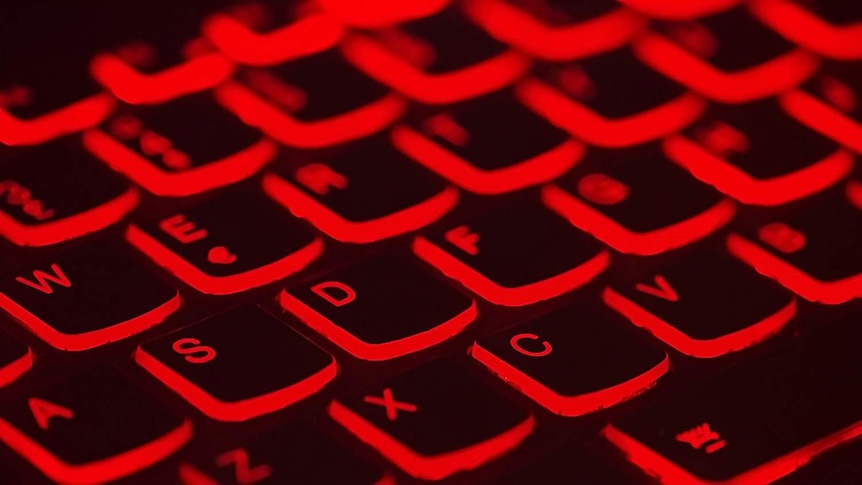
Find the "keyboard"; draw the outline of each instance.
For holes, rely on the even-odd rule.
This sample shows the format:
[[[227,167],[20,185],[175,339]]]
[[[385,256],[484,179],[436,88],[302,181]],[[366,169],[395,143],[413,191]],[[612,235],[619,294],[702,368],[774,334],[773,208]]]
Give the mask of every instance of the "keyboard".
[[[862,482],[862,363],[858,352],[862,334],[862,3],[845,0],[411,0],[204,0],[129,2],[44,0],[0,4],[0,482],[17,484],[86,483],[205,485],[332,484],[855,484]]]

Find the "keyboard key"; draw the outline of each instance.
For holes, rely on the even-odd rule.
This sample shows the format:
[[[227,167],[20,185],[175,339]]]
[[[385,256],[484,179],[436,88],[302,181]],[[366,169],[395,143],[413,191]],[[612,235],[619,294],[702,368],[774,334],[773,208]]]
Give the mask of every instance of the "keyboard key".
[[[321,254],[323,245],[322,240],[309,231],[304,224],[289,216],[279,207],[261,196],[228,192],[180,212],[170,213],[163,217],[149,219],[130,225],[126,233],[127,240],[155,262],[198,291],[210,294],[229,294],[243,291],[278,280],[304,268]]]
[[[129,113],[122,113],[110,118],[102,127],[84,132],[83,141],[86,148],[115,170],[125,174],[152,193],[162,196],[181,196],[194,194],[232,183],[253,175],[276,155],[277,146],[274,142],[262,137],[258,131],[243,123],[221,107],[208,95],[196,94],[172,100],[156,106],[148,107]]]
[[[281,426],[241,447],[236,447],[218,454],[203,466],[197,467],[187,462],[180,464],[179,477],[182,482],[190,485],[207,483],[231,485],[260,484],[283,484],[288,483],[330,485],[356,484],[361,485],[392,485],[391,478],[341,447],[305,422],[299,422]]]
[[[641,60],[659,72],[716,101],[724,103],[742,103],[768,97],[796,86],[815,73],[819,61],[815,55],[788,42],[754,19],[741,7],[691,22],[660,24],[654,31],[639,38],[632,46]]]
[[[219,102],[245,122],[260,129],[275,140],[290,146],[300,148],[317,148],[368,136],[383,129],[400,116],[406,108],[406,101],[350,65],[333,49],[305,57],[267,69],[247,68],[239,73],[237,81],[225,83],[214,91]]]
[[[336,377],[339,368],[331,356],[277,319],[258,307],[245,305],[207,319],[138,347],[134,359],[157,378],[210,418],[222,421],[243,421],[277,411],[304,399],[317,392]]]
[[[35,147],[22,148],[0,164],[0,234],[16,244],[24,246],[44,246],[64,241],[97,231],[117,222],[137,206],[139,197],[137,189],[130,188],[126,182],[84,150],[79,141],[66,138]]]
[[[178,309],[181,301],[178,292],[142,268],[123,248],[106,243],[94,243],[70,249],[49,260],[8,273],[0,279],[0,306],[41,339],[58,349],[76,351],[93,348],[137,334],[161,322]]]
[[[862,373],[857,350],[860,331],[857,315],[806,339],[791,342],[703,381],[693,388],[641,409],[605,428],[603,434],[626,454],[629,459],[664,483],[770,483],[804,465],[817,455],[857,436],[862,432],[859,394],[851,383],[858,381]]]
[[[574,417],[607,408],[640,394],[653,386],[669,370],[670,364],[667,354],[629,332],[625,325],[583,306],[570,306],[509,329],[493,336],[477,340],[471,348],[472,356],[505,381],[550,411],[563,416]],[[571,369],[590,369],[589,373],[565,371]]]
[[[451,223],[413,241],[413,250],[416,255],[485,299],[495,304],[509,306],[520,306],[551,298],[575,289],[589,282],[607,267],[610,257],[597,241],[567,224],[564,220],[532,201],[523,201],[519,204],[507,206],[460,223]]]
[[[594,485],[640,485],[644,483],[639,469],[632,466],[626,466],[626,462],[619,463],[605,455],[600,455],[577,443],[570,443],[553,451],[546,455],[500,477],[499,480],[493,481],[493,485],[521,485],[531,483],[547,485],[570,485],[574,483],[580,483]]]
[[[374,29],[393,25],[435,14],[450,4],[449,0],[413,0],[409,2],[404,2],[400,0],[316,0],[316,3],[335,16],[343,23],[357,27]]]
[[[533,431],[534,417],[503,398],[485,384],[453,364],[438,359],[358,394],[330,402],[329,413],[332,418],[411,476],[419,479],[440,480],[460,471],[473,469],[513,449]]]
[[[650,17],[656,17],[666,19],[675,19],[679,20],[688,19],[692,19],[721,12],[729,9],[741,3],[743,0],[699,0],[695,2],[680,2],[677,0],[620,0],[620,2]]]
[[[403,154],[393,148],[386,137],[380,136],[369,140],[364,140],[323,162],[312,162],[298,167],[280,166],[264,176],[263,186],[266,193],[299,217],[305,218],[323,232],[340,241],[354,243],[365,243],[394,236],[418,229],[439,219],[457,204],[458,191],[415,164]]]
[[[673,135],[665,141],[665,151],[669,159],[691,172],[697,178],[712,185],[722,192],[745,204],[762,205],[778,205],[809,196],[823,190],[844,178],[853,167],[853,156],[834,142],[788,116],[771,99],[748,104],[726,107],[706,116],[679,135]]]
[[[602,296],[606,304],[680,352],[693,357],[706,358],[716,357],[740,350],[763,341],[780,331],[796,314],[796,300],[779,285],[759,275],[749,267],[727,256],[711,253],[706,253],[688,258],[633,282],[619,283],[605,289]]]
[[[346,36],[342,50],[347,59],[373,78],[417,101],[427,104],[448,104],[491,92],[503,88],[524,74],[530,66],[530,59],[496,41],[464,18],[453,7],[435,15],[385,29],[375,33],[356,33]]]
[[[466,189],[479,194],[497,194],[523,188],[550,180],[564,173],[580,159],[584,150],[583,145],[569,138],[567,134],[517,102],[510,93],[495,93],[426,118],[415,124],[397,126],[393,131],[393,142],[397,148],[424,166]]]
[[[827,1],[814,3],[785,0],[757,0],[750,3],[751,12],[761,21],[789,40],[827,57],[844,60],[854,60],[862,58],[862,9],[857,2]]]
[[[101,483],[125,477],[165,459],[184,445],[192,437],[192,425],[189,420],[177,417],[110,367],[102,366],[79,373],[48,386],[35,390],[26,397],[11,401],[0,410],[0,439],[10,448],[22,456],[53,481],[64,483]]]
[[[5,332],[0,332],[0,388],[13,382],[32,368],[35,358],[31,349],[27,346],[13,338]]]
[[[202,23],[202,32],[210,42],[232,61],[243,64],[261,66],[277,64],[334,47],[343,32],[343,27],[327,14],[305,12],[302,5],[291,6],[268,0],[258,0],[235,5],[223,11],[212,14]]]
[[[732,254],[755,268],[758,272],[776,280],[787,288],[808,300],[826,304],[839,304],[858,297],[862,297],[862,256],[857,249],[862,241],[862,230],[858,223],[861,209],[848,204],[841,191],[833,191],[791,213],[776,217],[759,226],[732,234],[728,238],[727,245]]]
[[[704,100],[672,81],[648,68],[635,58],[628,49],[622,49],[569,64],[549,66],[540,71],[537,77],[529,78],[518,85],[516,91],[519,98],[536,112],[575,136],[591,144],[606,147],[622,147],[646,142],[680,130],[695,120],[705,108]],[[632,89],[631,79],[637,79],[638,89]]]
[[[711,234],[731,220],[735,212],[734,203],[692,177],[684,171],[668,161],[656,146],[648,145],[621,151],[591,151],[583,165],[597,169],[576,170],[571,174],[544,188],[542,194],[545,204],[581,229],[592,234],[618,251],[631,254],[646,255],[656,254],[690,244]]]
[[[501,42],[512,45],[527,53],[547,61],[564,61],[593,55],[621,47],[642,31],[647,23],[645,18],[611,0],[604,0],[589,2],[569,2],[554,0],[472,0],[466,4],[466,13],[492,36]]]
[[[279,303],[284,310],[292,313],[309,326],[358,358],[376,361],[390,359],[428,348],[455,336],[476,319],[478,313],[475,301],[457,292],[439,280],[416,267],[411,261],[385,253],[319,277],[301,285],[282,290],[279,296]]]

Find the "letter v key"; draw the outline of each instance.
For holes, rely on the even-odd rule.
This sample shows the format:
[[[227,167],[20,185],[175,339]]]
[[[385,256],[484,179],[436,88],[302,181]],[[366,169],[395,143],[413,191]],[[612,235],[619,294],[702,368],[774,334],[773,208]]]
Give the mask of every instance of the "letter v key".
[[[635,287],[638,291],[672,302],[676,302],[680,299],[678,294],[663,276],[657,274],[654,278],[655,286],[651,286],[641,283],[637,283]]]

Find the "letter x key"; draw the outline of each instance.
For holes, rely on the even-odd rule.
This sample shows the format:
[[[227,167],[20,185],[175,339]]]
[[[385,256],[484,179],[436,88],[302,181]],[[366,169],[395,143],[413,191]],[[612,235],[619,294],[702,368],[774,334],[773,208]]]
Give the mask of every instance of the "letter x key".
[[[394,399],[392,390],[388,387],[383,390],[382,398],[371,396],[364,396],[363,401],[371,404],[384,406],[387,418],[391,421],[395,421],[397,419],[399,410],[407,412],[415,412],[419,409],[415,404],[404,402],[400,402]]]

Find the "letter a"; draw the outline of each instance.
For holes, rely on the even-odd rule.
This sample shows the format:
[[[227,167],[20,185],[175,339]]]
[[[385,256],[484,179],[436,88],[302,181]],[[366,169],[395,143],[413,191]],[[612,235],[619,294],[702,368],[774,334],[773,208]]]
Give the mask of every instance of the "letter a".
[[[31,281],[21,277],[17,277],[16,281],[49,295],[53,293],[53,288],[49,282],[53,282],[64,287],[68,288],[72,286],[71,282],[66,276],[57,264],[51,264],[52,275],[39,270],[32,272],[36,282]]]
[[[310,288],[312,292],[313,292],[328,302],[337,307],[343,306],[355,300],[356,296],[356,292],[350,287],[343,283],[335,281],[329,281],[325,282],[319,283]],[[329,289],[336,289],[343,293],[341,298],[326,291]]]
[[[38,426],[43,430],[47,430],[50,425],[50,420],[56,417],[61,417],[65,419],[70,419],[74,418],[74,412],[70,409],[61,406],[38,398],[33,397],[28,400],[28,405]]]

